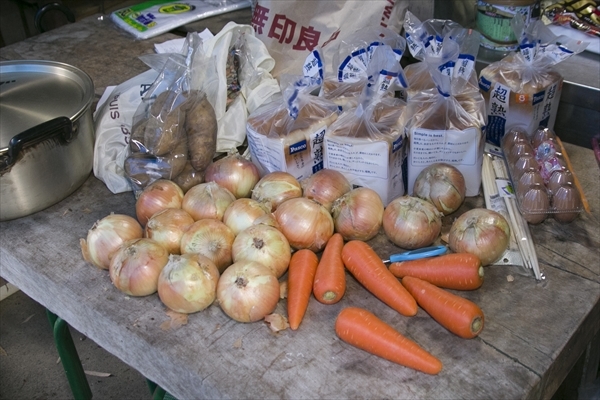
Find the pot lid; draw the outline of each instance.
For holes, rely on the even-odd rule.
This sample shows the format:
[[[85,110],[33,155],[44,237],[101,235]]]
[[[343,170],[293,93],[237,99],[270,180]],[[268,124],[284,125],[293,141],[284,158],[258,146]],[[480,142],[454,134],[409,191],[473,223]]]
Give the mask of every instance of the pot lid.
[[[67,64],[48,61],[38,61],[25,60],[21,61],[6,61],[0,62],[0,153],[6,151],[11,138],[28,129],[55,118],[63,116],[75,121],[90,107],[94,97],[94,89],[92,80],[85,72]]]

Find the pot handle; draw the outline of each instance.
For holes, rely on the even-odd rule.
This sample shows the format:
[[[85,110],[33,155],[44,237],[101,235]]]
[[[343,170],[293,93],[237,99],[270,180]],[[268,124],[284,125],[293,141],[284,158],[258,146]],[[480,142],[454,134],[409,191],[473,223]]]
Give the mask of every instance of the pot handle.
[[[12,137],[9,143],[7,154],[0,161],[0,169],[5,169],[11,167],[16,161],[22,149],[54,137],[58,137],[68,143],[73,139],[73,125],[71,119],[63,116],[64,117],[58,117],[35,126],[24,131]]]

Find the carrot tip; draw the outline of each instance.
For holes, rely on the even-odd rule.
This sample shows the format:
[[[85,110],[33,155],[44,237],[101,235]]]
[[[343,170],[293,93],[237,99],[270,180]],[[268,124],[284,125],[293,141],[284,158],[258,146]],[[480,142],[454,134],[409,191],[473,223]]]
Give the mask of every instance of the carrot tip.
[[[331,301],[335,300],[336,296],[336,293],[332,291],[328,291],[324,293],[322,297],[324,301]]]
[[[471,325],[471,330],[474,335],[477,335],[482,330],[483,326],[483,322],[482,318],[478,316],[479,317],[474,318]]]

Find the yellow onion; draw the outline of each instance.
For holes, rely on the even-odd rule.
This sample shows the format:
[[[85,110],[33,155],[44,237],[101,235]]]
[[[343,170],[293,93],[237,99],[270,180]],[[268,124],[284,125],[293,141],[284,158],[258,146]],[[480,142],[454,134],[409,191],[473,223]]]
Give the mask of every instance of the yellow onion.
[[[384,205],[379,195],[374,190],[364,187],[359,187],[348,192],[335,200],[332,206],[332,214],[334,222],[335,231],[341,234],[345,240],[358,240],[367,241],[376,236],[382,225],[382,221],[384,210]]]
[[[263,176],[257,183],[252,191],[251,198],[263,203],[268,203],[271,207],[271,211],[275,211],[280,204],[286,200],[303,196],[302,195],[302,187],[296,178],[288,172],[280,171],[274,171]]]
[[[287,271],[291,257],[291,248],[288,241],[281,231],[271,226],[263,224],[257,224],[249,227],[238,234],[235,239],[232,246],[232,255],[234,263],[243,259],[259,262],[271,269],[278,279]]]
[[[176,208],[170,208],[158,212],[149,219],[144,230],[146,237],[154,240],[164,247],[171,254],[180,254],[180,244],[182,235],[195,221],[187,212],[182,209]]]
[[[200,254],[210,259],[217,267],[220,273],[232,263],[232,247],[235,237],[234,232],[221,221],[214,219],[203,219],[195,222],[189,228],[182,236],[181,241],[181,254],[194,253]]]
[[[506,250],[508,246],[510,237],[510,228],[508,223],[502,215],[492,210],[481,208],[476,208],[468,211],[463,214],[455,220],[451,227],[448,238],[449,247],[456,253],[464,252],[473,254],[479,257],[483,266],[491,264],[500,258]]]
[[[316,252],[321,251],[334,233],[334,223],[331,214],[323,206],[316,202],[305,197],[300,197],[287,200],[281,204],[273,214],[282,232],[288,240],[291,247],[297,250],[306,248]]]
[[[225,211],[223,217],[223,221],[234,233],[236,235],[253,224],[256,219],[264,216],[270,213],[269,207],[255,200],[248,198],[240,198],[231,203]]]
[[[414,196],[430,201],[441,212],[445,215],[451,214],[459,208],[464,201],[466,192],[466,185],[463,174],[455,166],[445,163],[435,163],[428,166],[420,172],[416,179],[413,191]]]
[[[409,196],[402,196],[396,198],[389,203],[384,212],[382,224],[385,233],[388,239],[399,247],[406,249],[415,249],[431,245],[437,238],[441,232],[442,222],[442,215],[432,203],[417,197]]]
[[[95,223],[88,232],[86,239],[80,239],[80,245],[84,260],[102,269],[108,270],[110,265],[110,260],[115,251],[127,240],[139,238],[143,237],[143,229],[135,218],[121,214],[110,214]]]
[[[274,311],[280,298],[280,288],[279,281],[270,269],[258,262],[247,260],[241,260],[228,267],[222,274],[217,285],[217,299],[222,310],[231,318],[239,322],[253,322],[258,321]]]
[[[162,179],[154,182],[145,188],[138,197],[135,204],[137,218],[141,225],[145,226],[149,218],[156,213],[168,208],[181,208],[184,195],[182,190],[175,182],[168,180]]]
[[[210,218],[222,220],[225,211],[230,204],[237,198],[227,189],[214,182],[205,182],[189,189],[183,197],[181,208],[190,214],[196,221],[201,219]]]
[[[133,296],[146,296],[157,292],[158,278],[162,270],[168,262],[169,256],[167,250],[154,240],[146,238],[140,238],[124,242],[114,254],[111,260],[109,268],[109,273],[111,280],[115,287],[127,294]]]
[[[252,190],[260,178],[260,173],[256,165],[251,161],[236,152],[213,162],[206,168],[204,177],[206,182],[215,182],[227,189],[237,198],[250,198]]]
[[[163,304],[174,311],[187,314],[202,311],[212,304],[216,297],[216,289],[219,279],[219,271],[213,262],[206,257],[199,254],[186,254],[182,255],[170,255],[168,262],[159,276],[158,281],[158,295]]]
[[[351,190],[352,186],[348,180],[341,172],[331,169],[323,169],[304,179],[300,183],[303,190],[303,196],[313,200],[320,204],[330,213],[333,201]]]

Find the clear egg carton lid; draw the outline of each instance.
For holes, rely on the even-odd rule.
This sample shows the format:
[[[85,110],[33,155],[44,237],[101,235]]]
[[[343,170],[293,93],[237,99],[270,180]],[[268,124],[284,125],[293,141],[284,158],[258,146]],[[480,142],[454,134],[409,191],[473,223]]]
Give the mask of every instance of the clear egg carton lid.
[[[530,138],[524,129],[516,127],[509,130],[502,139],[501,147],[509,178],[519,211],[530,224],[537,224],[543,222],[546,218],[551,217],[560,222],[571,222],[584,210],[583,201],[583,196],[578,187],[574,173],[570,170],[568,158],[560,141],[553,130],[540,127]]]

